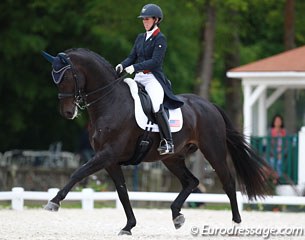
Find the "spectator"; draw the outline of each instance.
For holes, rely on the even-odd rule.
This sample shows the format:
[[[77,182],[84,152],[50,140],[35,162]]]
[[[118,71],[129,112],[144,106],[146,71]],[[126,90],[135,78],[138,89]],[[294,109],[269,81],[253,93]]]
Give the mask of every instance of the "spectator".
[[[270,134],[271,138],[271,143],[270,162],[271,166],[275,169],[280,178],[281,175],[282,177],[282,162],[284,157],[284,153],[285,147],[283,139],[286,135],[286,131],[284,127],[284,123],[283,118],[280,114],[276,114],[273,118],[271,124]]]

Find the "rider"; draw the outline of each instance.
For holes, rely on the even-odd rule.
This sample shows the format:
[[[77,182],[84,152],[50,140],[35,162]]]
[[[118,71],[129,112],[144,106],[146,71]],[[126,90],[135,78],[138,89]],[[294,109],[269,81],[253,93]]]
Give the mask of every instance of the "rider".
[[[161,8],[155,4],[147,4],[142,9],[138,18],[142,19],[146,33],[140,33],[136,39],[133,47],[129,55],[126,59],[116,66],[116,71],[120,73],[124,70],[129,74],[136,73],[134,79],[134,80],[141,83],[144,87],[152,100],[153,108],[160,133],[161,141],[158,150],[161,155],[174,153],[174,146],[167,115],[164,110],[164,106],[168,109],[174,109],[182,106],[183,102],[176,97],[172,92],[170,80],[169,82],[165,76],[162,69],[163,62],[167,46],[167,42],[165,36],[160,32],[159,25],[163,19],[163,14]]]

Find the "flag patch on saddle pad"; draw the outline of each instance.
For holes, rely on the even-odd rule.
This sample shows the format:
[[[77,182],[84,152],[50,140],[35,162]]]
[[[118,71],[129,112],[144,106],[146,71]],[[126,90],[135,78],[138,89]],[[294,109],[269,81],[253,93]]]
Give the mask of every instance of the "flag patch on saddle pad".
[[[170,119],[169,122],[170,127],[179,127],[180,125],[180,120],[176,120]]]

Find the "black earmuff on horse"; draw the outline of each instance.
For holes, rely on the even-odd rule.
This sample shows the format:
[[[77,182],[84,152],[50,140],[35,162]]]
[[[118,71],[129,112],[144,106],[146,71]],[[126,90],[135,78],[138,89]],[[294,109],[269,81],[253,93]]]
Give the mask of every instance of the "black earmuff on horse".
[[[139,140],[146,131],[139,127],[135,119],[135,105],[130,90],[123,77],[119,77],[113,67],[103,58],[94,52],[84,49],[70,49],[54,57],[46,53],[42,54],[52,63],[53,71],[53,78],[59,90],[59,102],[61,115],[68,119],[74,119],[79,109],[87,108],[90,120],[90,141],[95,153],[94,157],[75,171],[68,182],[46,206],[46,210],[57,211],[61,203],[73,186],[84,178],[102,169],[106,170],[113,180],[127,217],[127,224],[120,232],[120,234],[131,234],[131,230],[137,223],[130,203],[121,165],[130,162],[134,156]],[[181,181],[182,190],[171,205],[172,217],[175,227],[180,228],[184,222],[184,217],[180,212],[184,202],[197,186],[199,182],[188,169],[185,164],[185,157],[199,149],[215,170],[230,201],[233,221],[237,223],[241,223],[236,197],[236,185],[235,178],[231,173],[226,158],[230,154],[241,191],[251,199],[258,197],[262,197],[270,192],[269,177],[272,171],[265,161],[254,152],[245,140],[243,135],[236,131],[225,113],[219,107],[200,97],[193,94],[182,94],[176,96],[185,103],[181,108],[183,119],[183,127],[178,131],[173,133],[173,139],[175,146],[175,154],[160,156],[157,150],[160,139],[159,134],[154,132],[148,133],[151,141],[150,147],[142,157],[144,162],[151,162],[161,160],[166,167]]]

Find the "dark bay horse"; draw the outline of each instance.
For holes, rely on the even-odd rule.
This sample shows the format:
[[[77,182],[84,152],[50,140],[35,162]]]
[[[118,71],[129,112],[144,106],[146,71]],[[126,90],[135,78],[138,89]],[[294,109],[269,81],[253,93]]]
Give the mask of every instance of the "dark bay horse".
[[[138,137],[143,134],[143,130],[136,125],[133,100],[128,87],[117,74],[112,66],[103,58],[90,50],[82,49],[70,49],[54,57],[44,52],[44,57],[52,63],[55,82],[59,91],[58,95],[61,115],[68,119],[75,119],[79,108],[87,108],[90,120],[90,142],[95,151],[94,157],[75,171],[68,182],[44,208],[51,211],[57,211],[61,203],[73,186],[84,178],[102,169],[106,170],[113,180],[121,202],[124,208],[127,219],[127,224],[120,232],[120,234],[131,234],[131,230],[137,223],[129,199],[122,170],[119,164],[132,158],[136,145]],[[185,103],[182,108],[183,118],[183,128],[178,132],[172,134],[175,146],[175,154],[160,156],[157,150],[159,140],[159,133],[151,133],[153,144],[143,161],[150,162],[161,160],[164,164],[181,182],[182,190],[171,205],[172,217],[175,227],[180,228],[184,222],[184,216],[180,213],[183,203],[199,183],[198,179],[189,171],[185,164],[185,157],[199,149],[215,170],[230,201],[233,221],[237,223],[241,223],[236,197],[236,177],[239,181],[240,190],[251,199],[263,196],[270,193],[269,177],[271,170],[268,166],[250,147],[245,140],[242,134],[235,130],[227,116],[219,107],[200,97],[193,94],[182,94],[177,96]],[[230,154],[235,170],[234,178],[229,168],[226,158]]]

